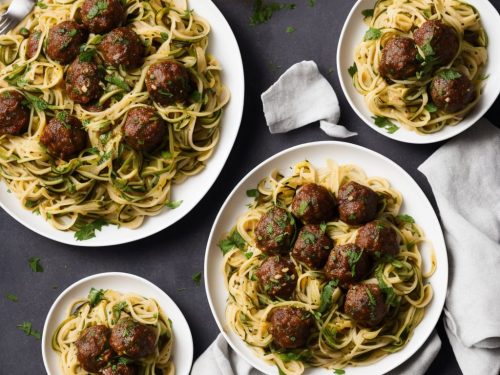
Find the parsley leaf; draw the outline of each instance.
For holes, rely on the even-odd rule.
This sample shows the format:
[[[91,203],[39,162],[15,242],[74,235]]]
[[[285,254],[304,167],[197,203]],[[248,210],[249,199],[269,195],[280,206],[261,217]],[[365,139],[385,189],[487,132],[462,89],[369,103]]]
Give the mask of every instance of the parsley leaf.
[[[439,71],[439,76],[444,79],[450,81],[450,80],[454,80],[459,78],[463,75],[459,72],[451,69],[447,69],[440,72]]]
[[[167,41],[169,37],[169,34],[165,32],[161,32],[160,34],[162,41],[163,42]]]
[[[42,9],[46,9],[48,8],[47,4],[43,3],[45,2],[37,1],[35,5],[36,6],[37,6]]]
[[[95,231],[97,230],[101,231],[103,226],[109,225],[108,224],[108,222],[101,218],[99,218],[92,222],[86,224],[82,226],[79,230],[75,232],[74,237],[79,241],[87,240],[95,237]]]
[[[316,0],[308,0],[308,4],[310,7],[314,7],[316,4]]]
[[[90,62],[93,58],[96,52],[96,50],[95,48],[91,48],[81,52],[79,56],[79,61],[82,62]]]
[[[288,33],[292,33],[296,31],[296,29],[294,27],[290,26],[289,25],[286,29],[287,34]]]
[[[24,95],[28,100],[38,111],[42,112],[50,108],[51,106],[43,99],[31,94],[27,92],[24,92]]]
[[[338,284],[338,281],[339,280],[335,279],[328,282],[323,289],[320,299],[320,306],[318,311],[322,314],[327,311],[330,307],[332,301],[331,301],[333,293]]]
[[[201,281],[202,273],[200,272],[198,272],[193,275],[192,274],[192,279],[194,283],[198,286],[200,285]]]
[[[238,232],[237,230],[234,230],[227,238],[220,241],[218,245],[220,248],[224,256],[226,254],[234,248],[236,247],[240,249],[241,250],[243,250],[246,243],[244,239],[242,237]]]
[[[399,127],[392,122],[392,121],[385,117],[381,116],[371,116],[374,120],[375,125],[381,128],[385,128],[386,129],[388,133],[392,134],[398,130],[399,130]]]
[[[254,0],[253,7],[253,13],[250,19],[250,25],[253,26],[264,23],[270,20],[275,12],[288,9],[289,10],[295,9],[295,4],[291,3],[265,3],[264,0]]]
[[[114,76],[106,76],[105,79],[108,82],[116,86],[121,89],[125,90],[126,91],[130,90],[130,88],[128,84],[120,77],[116,75],[112,75]]]
[[[182,200],[175,200],[177,201],[172,201],[167,203],[165,206],[171,209],[175,209],[179,207],[183,202]]]
[[[93,287],[92,287],[89,292],[88,299],[89,303],[91,306],[92,307],[96,306],[100,301],[104,299],[104,295],[106,291],[102,289],[97,289]]]
[[[437,111],[438,109],[433,103],[429,103],[424,106],[424,107],[429,113],[433,113]]]
[[[404,214],[402,215],[398,215],[396,218],[397,221],[400,222],[411,223],[415,223],[415,222],[414,218],[409,215]]]
[[[380,38],[382,34],[381,30],[379,29],[370,27],[368,31],[366,32],[364,37],[364,41],[372,40],[376,40]]]
[[[17,325],[17,329],[18,328],[24,332],[27,336],[32,336],[36,338],[34,339],[40,340],[41,336],[40,332],[32,328],[32,323],[27,321],[26,321],[19,325]]]
[[[246,191],[247,198],[248,197],[258,198],[260,195],[260,194],[258,189],[250,189]]]
[[[127,303],[128,302],[122,301],[113,306],[112,310],[113,312],[113,317],[116,323],[116,321],[118,321],[121,315],[121,312],[128,306]]]
[[[358,71],[356,63],[352,63],[354,64],[348,68],[348,72],[352,78],[353,76],[354,78],[355,73]]]
[[[43,272],[44,270],[40,262],[41,259],[37,257],[32,257],[30,258],[29,259],[29,265],[32,271],[32,272],[39,273]]]
[[[362,14],[365,18],[372,17],[374,13],[374,9],[366,9],[362,11]]]
[[[345,374],[345,370],[341,369],[334,369],[334,374],[337,375],[343,375]]]
[[[18,297],[16,295],[9,293],[8,292],[5,296],[9,301],[14,302],[18,302]]]
[[[362,254],[363,254],[363,250],[359,251],[360,252],[349,250],[347,251],[348,263],[351,269],[351,273],[354,278],[356,274],[355,268],[356,269],[357,264],[361,258]]]

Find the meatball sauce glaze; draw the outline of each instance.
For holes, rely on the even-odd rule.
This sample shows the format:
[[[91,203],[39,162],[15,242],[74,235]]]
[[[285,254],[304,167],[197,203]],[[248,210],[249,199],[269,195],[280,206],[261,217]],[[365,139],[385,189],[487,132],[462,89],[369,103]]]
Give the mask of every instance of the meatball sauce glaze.
[[[29,125],[30,115],[30,110],[24,105],[25,99],[23,95],[16,91],[5,91],[0,94],[0,136],[7,134],[10,135],[19,135],[27,129]]]

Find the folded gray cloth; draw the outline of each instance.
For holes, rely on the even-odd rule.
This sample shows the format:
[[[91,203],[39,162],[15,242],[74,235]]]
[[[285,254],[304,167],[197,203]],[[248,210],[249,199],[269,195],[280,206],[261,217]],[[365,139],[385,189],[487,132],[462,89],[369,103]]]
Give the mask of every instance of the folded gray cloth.
[[[470,129],[443,146],[418,168],[428,179],[438,204],[449,255],[450,273],[449,287],[445,308],[445,327],[458,362],[464,374],[500,374],[500,300],[498,296],[500,286],[500,130],[483,119]]]
[[[229,346],[222,335],[221,333],[211,345],[195,362],[192,369],[191,375],[265,375],[255,369],[242,358],[237,355]],[[441,342],[436,332],[427,341],[425,345],[410,359],[396,369],[388,373],[388,375],[423,375],[427,370],[440,350]]]
[[[340,109],[338,100],[334,90],[325,77],[321,75],[315,62],[311,61],[303,61],[290,67],[261,97],[266,121],[271,133],[283,133],[320,120],[320,127],[328,136],[342,138],[352,137],[358,134],[349,131],[343,126],[337,124],[340,117]]]

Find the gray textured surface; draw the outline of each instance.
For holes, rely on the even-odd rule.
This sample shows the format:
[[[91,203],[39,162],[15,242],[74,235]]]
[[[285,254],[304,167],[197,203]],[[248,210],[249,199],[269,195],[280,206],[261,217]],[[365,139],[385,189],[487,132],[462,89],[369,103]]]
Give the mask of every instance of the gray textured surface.
[[[251,12],[251,0],[214,0],[233,28],[241,48],[246,74],[246,104],[243,122],[237,141],[223,172],[208,194],[194,210],[177,224],[150,238],[128,245],[97,249],[71,247],[50,241],[23,227],[4,212],[0,211],[0,354],[0,374],[18,375],[36,375],[45,373],[41,357],[40,342],[23,334],[16,326],[23,321],[32,321],[34,328],[41,330],[48,310],[60,292],[75,281],[95,273],[110,271],[130,272],[147,278],[164,290],[172,297],[187,317],[194,337],[195,357],[199,355],[217,335],[218,330],[210,312],[203,286],[196,287],[191,280],[191,275],[202,270],[204,250],[211,226],[220,206],[237,182],[253,167],[276,152],[301,143],[329,139],[316,125],[282,135],[270,135],[266,128],[259,95],[289,66],[304,59],[315,60],[324,74],[332,83],[338,94],[342,110],[341,122],[360,134],[348,141],[370,148],[387,156],[405,168],[417,181],[434,204],[431,192],[425,179],[415,168],[441,144],[419,146],[398,143],[380,135],[362,123],[351,109],[342,94],[336,73],[328,73],[335,69],[335,54],[341,27],[354,1],[319,0],[314,8],[307,7],[307,0],[296,0],[297,10],[280,12],[270,23],[255,27],[249,26],[248,18]],[[460,374],[447,340],[428,374]],[[28,259],[33,256],[41,257],[45,272],[33,274],[28,267]],[[498,99],[487,117],[494,122],[500,116],[500,103]],[[17,294],[20,302],[14,303],[3,297],[7,293]],[[295,33],[285,33],[287,26],[297,28]],[[500,0],[492,0],[493,4],[500,10]],[[443,330],[438,327],[442,337]]]

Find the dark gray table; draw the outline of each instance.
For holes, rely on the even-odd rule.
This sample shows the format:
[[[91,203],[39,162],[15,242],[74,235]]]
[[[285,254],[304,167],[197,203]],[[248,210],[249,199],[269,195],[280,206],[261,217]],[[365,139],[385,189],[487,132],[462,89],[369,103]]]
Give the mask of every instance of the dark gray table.
[[[425,178],[415,169],[441,144],[427,145],[409,145],[390,140],[367,127],[353,112],[343,95],[337,78],[335,60],[337,44],[342,25],[354,1],[319,0],[314,8],[309,7],[306,0],[295,0],[298,9],[277,13],[269,23],[251,28],[248,20],[251,13],[251,0],[214,0],[229,21],[237,37],[243,56],[246,78],[246,103],[241,129],[232,153],[222,173],[207,195],[190,214],[173,226],[145,240],[121,246],[95,249],[71,247],[48,240],[22,226],[4,212],[0,211],[0,374],[17,375],[35,375],[44,373],[39,340],[24,335],[15,325],[31,320],[35,329],[42,330],[45,318],[52,303],[62,290],[79,279],[97,273],[109,271],[129,272],[147,278],[164,290],[172,297],[184,313],[192,330],[196,357],[205,350],[218,333],[218,329],[211,315],[203,286],[195,286],[191,279],[193,274],[202,270],[205,247],[211,227],[219,208],[236,183],[251,169],[266,158],[286,148],[302,143],[330,139],[315,125],[281,135],[270,135],[265,124],[260,96],[289,66],[302,60],[315,60],[338,94],[342,110],[341,122],[360,135],[347,141],[365,146],[387,156],[405,168],[421,186],[435,206],[431,191]],[[444,343],[442,349],[428,374],[459,374],[460,370],[444,334],[441,322],[437,328]],[[44,273],[32,273],[28,265],[28,259],[34,256],[41,257]],[[498,99],[486,117],[495,121],[500,116],[500,103]],[[15,303],[3,298],[7,292],[19,296],[19,302]],[[500,10],[500,0],[491,0],[495,7]],[[293,26],[297,31],[286,33],[287,26]]]

